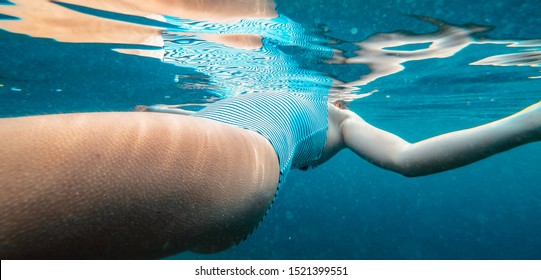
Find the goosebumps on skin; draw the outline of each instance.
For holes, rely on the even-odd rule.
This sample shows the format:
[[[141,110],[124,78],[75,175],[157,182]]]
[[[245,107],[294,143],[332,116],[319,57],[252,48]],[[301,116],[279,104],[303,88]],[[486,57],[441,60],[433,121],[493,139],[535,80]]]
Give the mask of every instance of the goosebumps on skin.
[[[264,216],[275,194],[279,173],[276,153],[268,141],[257,133],[205,119],[158,113],[95,113],[91,114],[69,114],[0,119],[0,254],[3,259],[24,258],[159,258],[184,250],[199,252],[213,252],[225,249],[245,238]]]
[[[182,251],[213,252],[225,249],[241,240],[251,232],[265,214],[274,196],[280,172],[277,154],[270,142],[258,133],[201,117],[182,116],[191,112],[162,106],[140,107],[136,110],[159,112],[70,114],[0,119],[0,258],[158,258]],[[343,148],[349,148],[359,156],[378,166],[408,176],[421,176],[459,167],[524,144],[541,140],[541,101],[513,115],[481,126],[445,134],[414,143],[409,143],[395,135],[372,126],[355,113],[328,105],[328,125],[325,146],[315,165],[323,163]],[[241,107],[240,100],[251,101],[245,97],[234,102]],[[299,129],[307,130],[307,123]]]

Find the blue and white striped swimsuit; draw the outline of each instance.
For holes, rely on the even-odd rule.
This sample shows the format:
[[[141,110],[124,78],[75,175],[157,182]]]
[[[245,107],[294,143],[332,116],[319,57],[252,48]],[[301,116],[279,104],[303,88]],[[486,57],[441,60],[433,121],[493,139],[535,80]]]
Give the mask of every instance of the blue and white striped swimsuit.
[[[280,168],[280,186],[291,168],[298,168],[313,165],[320,157],[326,142],[328,123],[327,96],[319,94],[279,93],[275,94],[271,93],[246,94],[222,100],[208,106],[191,116],[206,118],[257,132],[266,138],[274,148],[278,157]]]

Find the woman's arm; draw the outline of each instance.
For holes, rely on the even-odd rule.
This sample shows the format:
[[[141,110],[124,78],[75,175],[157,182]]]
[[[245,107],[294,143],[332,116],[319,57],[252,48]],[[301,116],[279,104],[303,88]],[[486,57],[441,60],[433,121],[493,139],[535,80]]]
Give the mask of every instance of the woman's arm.
[[[340,124],[340,128],[345,146],[350,148],[358,155],[376,165],[389,170],[394,171],[409,177],[421,176],[457,168],[524,144],[541,140],[541,101],[523,110],[506,118],[476,127],[444,134],[415,143],[410,143],[393,134],[377,128],[369,124],[357,115],[351,112],[343,111],[347,115]]]

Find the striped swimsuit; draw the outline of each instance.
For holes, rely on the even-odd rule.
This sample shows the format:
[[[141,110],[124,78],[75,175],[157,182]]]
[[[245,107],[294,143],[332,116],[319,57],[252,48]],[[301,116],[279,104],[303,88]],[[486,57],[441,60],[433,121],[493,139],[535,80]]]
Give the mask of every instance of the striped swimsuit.
[[[319,159],[326,142],[328,123],[327,96],[315,94],[282,93],[278,94],[267,93],[263,94],[246,94],[222,100],[208,106],[191,116],[206,118],[257,132],[267,139],[276,151],[280,167],[280,175],[279,188],[291,168],[300,168],[313,165]]]

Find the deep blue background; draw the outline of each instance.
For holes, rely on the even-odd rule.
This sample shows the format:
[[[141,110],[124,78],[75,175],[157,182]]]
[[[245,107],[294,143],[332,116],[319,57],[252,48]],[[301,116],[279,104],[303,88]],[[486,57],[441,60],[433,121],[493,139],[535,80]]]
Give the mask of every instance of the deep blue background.
[[[238,246],[214,255],[180,254],[174,258],[262,259],[541,259],[541,145],[536,143],[498,155],[473,165],[431,176],[409,179],[372,166],[348,151],[343,151],[328,163],[313,170],[291,172],[273,208],[255,233]],[[110,51],[112,46],[95,44],[68,44],[0,31],[0,113],[2,117],[50,113],[129,110],[138,104],[175,103],[189,102],[203,98],[200,92],[180,90],[173,81],[176,74],[189,74],[194,72],[155,60],[118,54]],[[408,63],[406,71],[379,80],[367,86],[366,90],[379,89],[380,93],[353,103],[351,108],[374,125],[398,134],[411,142],[441,133],[477,125],[505,116],[541,99],[540,80],[527,80],[528,76],[538,75],[539,68],[515,67],[467,66],[468,63],[506,50],[504,46],[470,46],[453,58]],[[411,14],[429,16],[455,24],[475,23],[495,27],[484,35],[496,39],[541,39],[541,4],[538,0],[524,1],[420,1],[360,1],[356,0],[334,1],[311,0],[307,1],[277,1],[279,12],[302,24],[310,32],[319,32],[327,25],[329,36],[350,42],[360,41],[375,33],[407,30],[421,33],[434,31],[436,27],[407,16]],[[351,74],[351,68],[336,67],[328,71],[339,77]]]
[[[541,145],[536,143],[513,150],[463,168],[420,178],[406,178],[377,168],[358,158],[351,151],[344,151],[324,165],[313,170],[291,172],[272,210],[256,232],[246,241],[233,249],[213,255],[180,254],[177,258],[304,259],[541,259]],[[379,80],[368,86],[365,92],[375,88],[380,89],[380,93],[353,103],[351,108],[372,124],[395,133],[410,141],[417,141],[437,134],[478,125],[510,114],[541,99],[541,82],[525,78],[538,75],[539,68],[513,67],[467,66],[471,62],[504,51],[502,46],[471,46],[454,58],[407,63],[406,71]],[[351,42],[360,41],[374,33],[407,30],[421,33],[434,31],[435,27],[407,15],[431,16],[454,24],[476,23],[495,27],[484,35],[494,39],[541,39],[541,1],[387,1],[278,1],[278,10],[311,30],[323,24],[328,27],[330,36]],[[336,76],[347,76],[350,68],[338,68]]]

